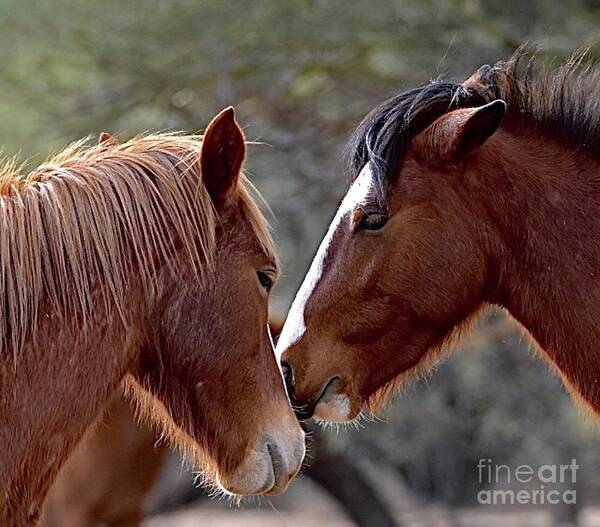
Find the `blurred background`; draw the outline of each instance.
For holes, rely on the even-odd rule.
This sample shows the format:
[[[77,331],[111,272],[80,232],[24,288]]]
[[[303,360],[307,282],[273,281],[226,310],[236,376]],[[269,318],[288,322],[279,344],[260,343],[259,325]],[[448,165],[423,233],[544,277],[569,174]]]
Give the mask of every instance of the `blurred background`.
[[[273,301],[285,313],[346,186],[341,157],[346,139],[365,113],[388,96],[440,76],[461,79],[485,63],[507,58],[525,40],[543,45],[542,56],[560,59],[598,36],[600,5],[598,0],[398,0],[381,1],[325,0],[208,1],[108,0],[89,2],[78,0],[1,1],[0,140],[6,155],[21,154],[28,164],[36,163],[69,141],[106,130],[123,139],[146,130],[177,129],[200,132],[215,113],[232,103],[249,140],[258,142],[249,149],[247,169],[274,212],[273,225],[284,267],[284,275]],[[600,526],[600,436],[594,423],[577,409],[554,374],[537,357],[527,340],[503,313],[487,317],[446,364],[427,380],[397,399],[380,420],[348,430],[313,430],[308,466],[288,494],[280,498],[243,501],[240,508],[209,499],[193,485],[191,471],[174,455],[169,455],[145,506],[147,527],[216,526],[481,526]],[[478,492],[485,487],[478,480],[477,462],[482,458],[512,466],[578,462],[577,505],[483,506],[477,503]]]

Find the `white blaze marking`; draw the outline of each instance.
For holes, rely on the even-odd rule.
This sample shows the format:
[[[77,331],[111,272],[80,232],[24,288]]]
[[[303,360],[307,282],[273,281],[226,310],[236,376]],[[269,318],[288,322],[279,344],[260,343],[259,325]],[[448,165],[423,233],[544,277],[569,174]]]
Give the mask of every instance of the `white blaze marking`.
[[[290,309],[278,341],[276,352],[278,363],[285,350],[299,341],[302,337],[306,329],[304,317],[305,307],[321,277],[324,269],[324,262],[329,250],[330,245],[335,233],[345,216],[352,212],[368,195],[373,185],[373,175],[369,164],[367,162],[343,199],[333,220],[320,245],[302,284],[298,291]]]

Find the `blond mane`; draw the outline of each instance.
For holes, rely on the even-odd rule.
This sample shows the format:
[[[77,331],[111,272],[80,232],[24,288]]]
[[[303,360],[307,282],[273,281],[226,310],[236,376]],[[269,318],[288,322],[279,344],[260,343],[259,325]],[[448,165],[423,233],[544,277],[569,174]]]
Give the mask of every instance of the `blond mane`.
[[[202,137],[164,133],[137,137],[123,144],[87,146],[85,140],[74,143],[25,176],[19,175],[16,162],[7,162],[0,170],[0,342],[3,353],[11,349],[15,358],[28,339],[34,339],[39,316],[57,316],[66,323],[86,327],[92,309],[101,309],[106,316],[116,314],[127,321],[127,291],[133,274],[149,294],[156,290],[157,262],[163,262],[177,274],[182,253],[188,257],[198,278],[210,263],[215,247],[215,211],[202,181],[199,159]],[[242,174],[238,188],[241,203],[260,241],[269,252],[274,252],[268,225],[253,199],[249,182]]]

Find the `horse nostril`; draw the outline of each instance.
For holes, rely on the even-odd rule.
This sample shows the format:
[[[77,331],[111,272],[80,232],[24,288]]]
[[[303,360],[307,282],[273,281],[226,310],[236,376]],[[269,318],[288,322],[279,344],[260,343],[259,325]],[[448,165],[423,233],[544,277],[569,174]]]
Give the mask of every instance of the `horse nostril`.
[[[298,420],[302,421],[310,419],[312,417],[314,410],[314,405],[304,403],[301,403],[295,399],[294,392],[294,373],[291,364],[286,361],[281,361],[281,368],[285,383],[287,394],[295,414]]]
[[[289,398],[293,397],[293,392],[294,380],[293,371],[291,365],[286,361],[281,361],[281,368]]]

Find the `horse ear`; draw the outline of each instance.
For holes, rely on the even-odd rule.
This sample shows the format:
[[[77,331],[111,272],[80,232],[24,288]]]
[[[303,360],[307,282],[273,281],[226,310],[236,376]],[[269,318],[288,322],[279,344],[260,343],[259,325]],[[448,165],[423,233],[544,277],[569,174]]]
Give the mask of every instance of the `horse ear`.
[[[215,206],[219,207],[223,205],[236,185],[245,156],[245,138],[243,133],[236,121],[233,107],[228,107],[213,118],[204,135],[200,159],[202,175],[207,190]]]
[[[106,132],[101,132],[98,139],[98,143],[99,145],[108,146],[115,146],[119,144],[120,144],[118,140],[113,137],[110,133]]]
[[[451,132],[454,136],[450,142],[452,158],[459,159],[481,147],[487,140],[499,127],[506,113],[507,105],[503,100],[499,99],[482,106],[457,111],[449,120],[447,124],[451,129]]]

